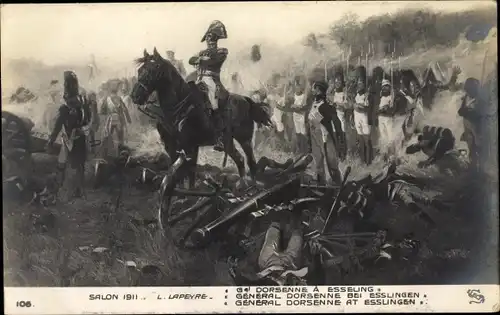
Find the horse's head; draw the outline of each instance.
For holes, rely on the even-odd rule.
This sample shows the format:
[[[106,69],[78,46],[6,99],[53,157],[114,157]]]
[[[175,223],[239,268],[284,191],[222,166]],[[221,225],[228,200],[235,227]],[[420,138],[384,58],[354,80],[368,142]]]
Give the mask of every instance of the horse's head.
[[[150,54],[144,49],[144,56],[135,60],[139,67],[137,76],[137,80],[132,88],[131,97],[133,102],[138,105],[144,105],[152,93],[160,88],[164,88],[171,83],[171,79],[175,69],[170,63],[161,56],[155,48],[153,54]]]

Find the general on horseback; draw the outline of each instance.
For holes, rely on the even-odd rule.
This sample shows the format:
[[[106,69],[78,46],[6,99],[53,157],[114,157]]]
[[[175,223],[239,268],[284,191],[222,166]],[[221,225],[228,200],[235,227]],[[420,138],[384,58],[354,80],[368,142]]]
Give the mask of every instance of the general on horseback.
[[[190,57],[189,64],[197,67],[198,71],[197,83],[205,88],[208,95],[208,99],[211,106],[211,111],[215,124],[217,139],[214,149],[217,151],[224,151],[224,140],[228,138],[229,128],[228,124],[229,116],[228,106],[224,104],[227,100],[228,96],[228,92],[223,86],[220,79],[220,74],[222,66],[227,58],[228,52],[227,48],[218,47],[218,40],[227,38],[227,33],[225,25],[221,22],[217,20],[211,23],[206,32],[202,38],[202,42],[206,41],[207,49],[200,51],[197,56]]]
[[[207,42],[208,47],[196,56],[190,58],[189,63],[196,66],[198,70],[196,82],[184,79],[171,62],[163,58],[155,48],[152,55],[144,49],[144,55],[136,60],[138,66],[137,81],[133,86],[131,97],[134,104],[141,106],[145,104],[153,93],[156,93],[161,117],[157,118],[157,128],[166,150],[174,163],[164,181],[170,189],[186,178],[189,179],[190,186],[194,187],[199,147],[214,145],[215,149],[224,151],[236,164],[240,178],[246,178],[245,160],[236,148],[234,140],[239,143],[246,156],[250,176],[255,179],[257,168],[252,146],[252,138],[254,134],[254,126],[270,125],[270,106],[265,103],[257,103],[248,97],[228,92],[220,83],[220,70],[227,56],[227,49],[217,47],[217,40],[227,37],[224,25],[219,21],[213,21],[202,40]]]

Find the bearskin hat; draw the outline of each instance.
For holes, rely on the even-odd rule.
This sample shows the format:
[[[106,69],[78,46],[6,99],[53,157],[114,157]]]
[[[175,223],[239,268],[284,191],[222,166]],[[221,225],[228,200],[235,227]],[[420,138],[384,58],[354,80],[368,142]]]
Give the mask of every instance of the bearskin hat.
[[[385,72],[383,68],[379,66],[376,66],[372,71],[372,77],[377,78],[384,78],[385,74]]]
[[[358,66],[356,69],[356,76],[358,80],[361,80],[366,83],[367,76],[367,72],[365,67],[363,66]]]
[[[466,92],[473,97],[477,96],[479,93],[480,84],[479,80],[476,79],[472,77],[468,77],[464,83],[464,91]]]
[[[334,76],[333,74],[334,80],[338,78],[339,79],[340,79],[343,84],[345,81],[343,68],[340,66],[339,66],[334,69]]]
[[[317,80],[319,81],[314,81],[312,85],[312,89],[317,88],[324,94],[325,94],[328,88],[328,84],[325,81],[321,80]]]
[[[401,79],[405,87],[409,87],[410,82],[414,81],[414,82],[418,84],[419,82],[419,81],[413,70],[409,69],[403,69],[400,71]]]
[[[253,45],[251,49],[251,59],[253,62],[257,62],[261,60],[261,56],[260,47],[259,45]]]
[[[78,79],[76,75],[73,71],[65,71],[64,74],[64,98],[77,96],[79,93],[79,86]]]

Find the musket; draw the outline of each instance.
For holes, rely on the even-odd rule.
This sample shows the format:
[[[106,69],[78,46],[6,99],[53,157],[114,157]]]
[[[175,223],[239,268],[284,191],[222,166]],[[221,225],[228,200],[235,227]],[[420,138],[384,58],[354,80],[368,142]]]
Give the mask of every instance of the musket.
[[[485,72],[486,64],[488,56],[489,51],[490,50],[486,49],[482,65],[481,79],[480,83],[483,84],[484,84],[485,78]]]
[[[346,70],[346,74],[348,74],[349,70],[349,65],[351,54],[351,46],[349,46],[349,49],[347,57],[347,62],[346,66],[347,66]]]
[[[278,184],[268,189],[263,190],[245,201],[226,214],[213,221],[207,225],[194,231],[192,235],[192,239],[195,244],[200,245],[206,242],[210,236],[214,235],[217,231],[221,231],[227,229],[238,220],[262,208],[266,205],[277,205],[289,201],[298,195],[300,187],[300,176],[295,176],[292,178],[287,180],[286,182]]]
[[[327,228],[332,217],[334,211],[337,205],[340,201],[340,196],[346,184],[347,180],[348,177],[351,171],[351,167],[349,166],[348,166],[345,173],[344,178],[339,189],[337,193],[337,195],[332,205],[329,213],[325,221],[321,234],[324,234]]]
[[[391,107],[393,103],[395,95],[394,94],[394,78],[393,63],[395,51],[395,41],[394,43],[393,50],[391,54],[390,66],[390,70],[391,88]]]
[[[367,70],[368,72],[369,70],[369,66],[368,64],[369,56],[371,53],[371,45],[369,42],[368,47],[368,51],[366,55],[365,56],[365,66]]]

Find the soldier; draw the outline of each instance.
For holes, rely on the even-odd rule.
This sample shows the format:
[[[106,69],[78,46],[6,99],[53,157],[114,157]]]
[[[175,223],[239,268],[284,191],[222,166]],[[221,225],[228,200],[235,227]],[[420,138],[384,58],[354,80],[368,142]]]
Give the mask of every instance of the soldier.
[[[130,79],[123,78],[120,90],[120,96],[131,117],[131,121],[134,123],[139,124],[140,120],[140,113],[135,105],[134,105],[132,100],[130,96],[131,90],[132,85],[130,83]]]
[[[326,97],[326,92],[328,87],[325,81],[315,81],[312,87],[313,103],[308,115],[309,122],[312,154],[313,154],[316,166],[318,184],[322,185],[326,183],[326,177],[324,165],[326,156],[327,161],[327,165],[331,172],[332,182],[340,183],[340,172],[338,168],[338,164],[336,148],[341,140],[342,131],[341,122],[337,115],[336,108],[327,102]]]
[[[463,97],[460,109],[458,111],[459,116],[463,117],[463,121],[464,131],[460,139],[461,141],[465,141],[468,145],[470,164],[475,168],[479,168],[479,155],[481,142],[483,134],[481,128],[481,124],[485,115],[484,116],[485,110],[488,104],[481,92],[481,88],[479,80],[473,78],[469,78],[465,81],[464,86],[465,96]]]
[[[394,104],[391,82],[388,80],[384,79],[381,86],[380,99],[378,114],[380,136],[379,140],[381,145],[381,153],[387,157],[388,154],[393,154],[395,153],[391,145],[394,138],[394,127],[393,123],[394,117]]]
[[[341,145],[337,149],[341,160],[345,160],[347,153],[347,134],[350,135],[349,139],[352,140],[353,129],[351,131],[352,119],[352,108],[351,104],[347,101],[347,93],[345,90],[345,83],[343,73],[342,71],[337,71],[335,75],[334,81],[332,85],[332,94],[331,103],[335,106],[339,120],[340,120],[342,132],[339,136]]]
[[[283,112],[278,109],[277,107],[280,97],[279,92],[277,87],[270,87],[270,92],[267,97],[265,101],[271,106],[272,110],[272,116],[271,118],[273,122],[274,132],[274,138],[279,142],[284,141],[284,127],[282,119],[283,119]]]
[[[407,109],[406,117],[403,123],[403,135],[404,133],[403,145],[409,140],[411,139],[412,134],[414,134],[416,130],[421,129],[420,123],[424,117],[424,109],[421,88],[419,81],[411,69],[407,74],[409,83],[403,85],[403,89],[399,92],[406,98],[407,102]]]
[[[118,94],[120,84],[118,80],[109,84],[109,91],[110,95],[104,99],[101,109],[101,114],[107,117],[104,125],[103,136],[103,152],[104,156],[108,156],[110,148],[114,147],[113,143],[114,143],[113,137],[115,132],[117,133],[118,143],[118,148],[124,145],[124,139],[126,124],[131,124],[131,118],[127,108],[121,97]]]
[[[303,153],[306,149],[307,145],[306,144],[307,135],[306,126],[307,98],[304,83],[300,82],[300,77],[295,78],[294,93],[294,101],[293,105],[294,109],[296,109],[293,113],[293,118],[296,130],[296,140],[295,149],[297,153]]]
[[[231,75],[232,93],[239,94],[243,92],[244,88],[240,78],[239,73],[236,72]]]
[[[418,163],[418,167],[427,167],[437,162],[445,156],[445,154],[454,148],[455,140],[450,128],[436,127],[426,125],[422,130],[422,134],[418,135],[418,142],[409,146],[406,150],[406,154],[412,154],[421,151],[428,156],[427,160]]]
[[[175,59],[175,52],[170,50],[169,49],[166,53],[167,57],[167,60],[171,62],[177,70],[182,77],[185,77],[186,75],[186,71],[183,64],[182,60],[179,60]]]
[[[293,96],[285,92],[284,96],[277,103],[276,107],[281,113],[281,120],[283,127],[283,137],[286,144],[286,148],[287,152],[295,152],[295,145],[297,141],[297,136],[295,124],[293,117],[293,113],[294,109],[292,108],[294,101]]]
[[[58,85],[59,84],[59,80],[51,80],[49,88],[49,100],[54,104],[59,104],[61,103],[62,95]]]
[[[240,261],[229,261],[230,269],[230,274],[236,285],[277,285],[281,286],[286,285],[306,285],[307,282],[312,280],[316,269],[321,269],[319,260],[315,260],[309,265],[304,265],[304,257],[308,250],[313,257],[319,257],[319,252],[304,243],[304,230],[301,224],[300,215],[300,211],[294,211],[291,215],[289,220],[284,219],[272,222],[266,232],[263,244],[257,261],[259,272],[255,273],[255,268],[249,258],[244,259]],[[286,248],[282,248],[282,242],[285,235],[285,228],[289,226],[289,240],[286,244]]]
[[[371,164],[373,157],[373,151],[371,137],[371,126],[369,122],[369,115],[371,108],[371,104],[367,87],[366,67],[361,66],[357,68],[357,90],[354,102],[355,102],[354,109],[354,121],[359,144],[359,153],[362,161],[368,165]]]
[[[78,183],[74,193],[75,198],[81,196],[84,192],[84,167],[87,156],[87,146],[86,129],[90,123],[92,115],[88,99],[79,93],[78,79],[75,73],[71,71],[64,71],[64,104],[60,106],[55,124],[47,145],[47,149],[52,151],[54,143],[60,132],[62,132],[62,144],[58,160],[59,164],[58,170],[59,172],[59,186],[63,185],[65,177],[66,167],[68,162],[77,172]]]
[[[96,92],[92,91],[89,91],[88,95],[88,99],[91,112],[91,118],[89,134],[89,141],[92,145],[91,147],[91,151],[94,155],[95,151],[95,147],[93,144],[94,144],[96,140],[96,135],[98,132],[100,124],[100,119],[98,111],[98,103],[97,96]]]
[[[211,105],[215,120],[217,139],[213,150],[220,151],[224,151],[224,140],[230,137],[229,122],[229,110],[228,106],[221,106],[223,98],[221,94],[227,94],[220,80],[220,74],[221,68],[227,57],[228,53],[228,49],[218,47],[217,43],[219,39],[223,39],[227,38],[227,32],[223,23],[217,20],[211,23],[201,41],[207,41],[207,49],[200,51],[198,55],[190,58],[189,64],[198,68],[198,77],[197,81],[205,84],[208,91],[208,97]]]

